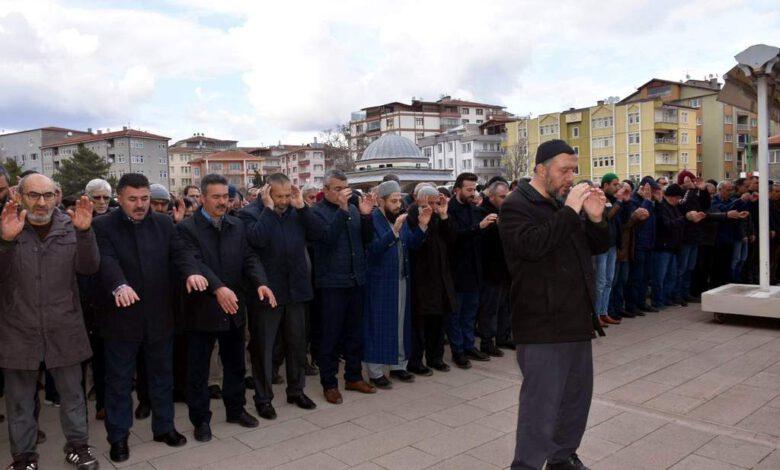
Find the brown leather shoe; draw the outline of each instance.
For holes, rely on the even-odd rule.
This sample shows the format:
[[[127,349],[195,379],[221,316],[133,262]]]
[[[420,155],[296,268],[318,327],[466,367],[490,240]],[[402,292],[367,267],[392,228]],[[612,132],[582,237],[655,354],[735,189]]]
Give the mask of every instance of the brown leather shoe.
[[[346,382],[345,389],[349,391],[356,391],[361,393],[370,394],[376,393],[377,389],[373,386],[361,380],[362,381],[350,382]]]
[[[608,315],[601,317],[605,323],[610,324],[617,325],[621,324],[621,320],[615,319],[611,317]]]
[[[341,404],[343,401],[341,394],[337,388],[331,389],[324,389],[324,394],[326,401],[332,404]]]

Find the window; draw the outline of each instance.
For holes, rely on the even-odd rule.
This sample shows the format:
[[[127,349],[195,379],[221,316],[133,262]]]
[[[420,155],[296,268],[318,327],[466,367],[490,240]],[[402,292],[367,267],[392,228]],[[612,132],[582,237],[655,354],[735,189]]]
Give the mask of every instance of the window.
[[[579,131],[579,127],[577,126],[571,128],[571,138],[579,138],[580,133]]]
[[[450,168],[454,168],[454,160],[453,158],[449,158],[448,161],[448,167]]]
[[[165,157],[159,157],[159,164],[167,164],[167,158]]]
[[[477,108],[475,111],[477,115],[481,115],[480,116],[484,114],[484,110],[480,108]]]
[[[688,123],[688,112],[682,112],[680,113],[681,117],[681,122],[684,123]]]
[[[597,168],[606,167],[610,167],[614,166],[614,156],[603,156],[601,157],[594,157],[593,162],[594,167]]]
[[[724,124],[732,124],[733,122],[733,120],[731,115],[725,115],[724,118]]]
[[[733,161],[733,154],[728,152],[724,153],[724,161]]]
[[[223,164],[221,163],[211,163],[209,166],[209,170],[212,171],[222,171],[223,169]]]
[[[37,160],[37,153],[31,153],[30,156],[30,160],[33,161]]]
[[[160,170],[159,175],[160,178],[167,178],[168,176],[168,172],[164,170]]]
[[[757,127],[757,120],[756,118],[752,118],[751,121],[751,126],[753,127]]]
[[[393,128],[394,126],[394,119],[392,118],[386,118],[386,127],[389,128]]]
[[[470,169],[471,167],[471,160],[467,160],[469,159],[463,161],[464,167],[464,169]]]
[[[323,165],[317,164],[315,164],[314,167],[314,171],[323,171]]]
[[[539,130],[539,134],[543,136],[544,135],[549,135],[558,134],[559,132],[559,125],[557,124],[549,124],[551,125],[546,125],[540,126]]]
[[[142,156],[132,156],[131,159],[131,163],[138,164],[143,164],[144,162],[144,157]]]
[[[701,162],[703,161],[702,156],[702,154],[697,154],[697,162]]]
[[[126,163],[126,157],[122,156],[119,156],[117,159],[117,163]]]
[[[697,116],[696,123],[697,121],[697,126],[701,126],[702,124],[702,118],[699,116]]]
[[[468,119],[463,119],[461,120],[462,124],[466,124],[470,123],[470,120]]]
[[[780,150],[776,149],[777,150],[771,150],[769,156],[769,163],[780,163]]]
[[[130,147],[132,148],[143,149],[144,147],[144,142],[141,140],[131,140],[130,143]]]
[[[680,138],[680,143],[683,144],[688,144],[689,142],[689,137],[687,132],[682,132]]]
[[[232,171],[240,171],[241,169],[241,163],[233,162],[231,163],[229,163],[229,170]]]
[[[485,121],[481,120],[476,120],[477,125],[478,124],[481,124]]]
[[[579,146],[573,146],[574,153],[577,155],[579,155]]]
[[[357,124],[356,127],[356,134],[360,134],[363,133],[363,128],[362,124]]]
[[[452,152],[454,149],[454,144],[452,142],[448,142],[447,147],[448,152]]]
[[[640,142],[640,134],[638,133],[629,133],[628,136],[628,142],[630,145],[633,144],[639,144]]]
[[[437,153],[442,153],[443,149],[443,145],[442,144],[438,144],[437,147]]]
[[[470,153],[471,151],[471,143],[465,143],[467,144],[462,144],[462,152],[465,153]]]
[[[686,165],[689,163],[689,159],[688,156],[689,156],[688,152],[681,152],[680,157],[681,155],[681,162]]]
[[[592,127],[595,129],[608,128],[613,127],[613,119],[610,115],[609,117],[599,118],[594,118],[592,121]]]
[[[443,168],[443,161],[444,160],[440,159],[438,160],[438,164],[437,168]]]
[[[416,117],[415,120],[415,125],[420,126],[424,126],[424,118],[422,117]]]
[[[702,142],[702,137],[701,135],[697,135],[696,139],[696,143],[699,144],[703,143]]]
[[[461,114],[469,114],[470,112],[470,108],[464,107],[465,108],[461,108]]]
[[[640,122],[640,115],[637,111],[637,113],[629,113],[628,116],[628,123],[629,125],[634,124],[639,124]]]
[[[640,161],[640,155],[638,154],[630,154],[629,153],[628,158],[629,165],[639,165]]]
[[[483,142],[482,145],[482,150],[484,151],[488,151],[489,148],[493,146],[485,142]],[[492,148],[491,149],[492,151]]]
[[[698,99],[693,99],[689,100],[689,106],[695,108],[700,108],[701,104],[700,99],[696,98]]]
[[[724,137],[724,142],[731,142],[733,141],[733,137],[732,134],[725,134]]]
[[[592,140],[592,148],[605,148],[610,147],[613,145],[612,141],[612,137],[594,137]]]
[[[430,158],[432,155],[432,148],[430,147],[425,147],[423,151],[425,157],[426,157]]]

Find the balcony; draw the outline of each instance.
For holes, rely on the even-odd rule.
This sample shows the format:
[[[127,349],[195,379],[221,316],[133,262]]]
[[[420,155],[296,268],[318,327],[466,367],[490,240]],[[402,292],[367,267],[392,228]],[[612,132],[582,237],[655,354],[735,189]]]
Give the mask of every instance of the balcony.
[[[677,157],[675,156],[666,156],[656,155],[655,158],[655,164],[658,165],[666,165],[677,166],[678,162]]]
[[[501,150],[496,150],[492,151],[488,150],[474,150],[474,156],[477,157],[482,157],[501,158],[504,156],[504,152]]]
[[[654,117],[655,127],[662,129],[675,129],[678,123],[678,117],[676,112],[661,111],[657,111]]]
[[[745,123],[739,123],[735,126],[737,127],[737,131],[749,132],[750,131],[750,127],[749,124]]]
[[[746,145],[745,141],[738,141],[735,143],[737,149],[744,149]]]

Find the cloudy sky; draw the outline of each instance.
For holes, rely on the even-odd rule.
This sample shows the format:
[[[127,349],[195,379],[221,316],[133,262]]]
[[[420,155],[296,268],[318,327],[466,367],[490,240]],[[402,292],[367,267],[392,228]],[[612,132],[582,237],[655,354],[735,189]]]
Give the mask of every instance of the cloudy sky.
[[[178,139],[200,132],[219,138],[234,138],[246,145],[310,141],[320,130],[348,121],[351,111],[388,101],[408,102],[414,97],[435,100],[442,94],[503,105],[516,114],[537,114],[574,106],[586,106],[609,96],[625,96],[653,76],[675,80],[725,73],[733,64],[733,55],[755,42],[780,46],[780,11],[776,0],[712,0],[564,1],[500,0],[485,2],[451,0],[303,1],[262,2],[237,0],[0,0],[0,132],[51,125],[79,128],[118,128],[125,124]]]

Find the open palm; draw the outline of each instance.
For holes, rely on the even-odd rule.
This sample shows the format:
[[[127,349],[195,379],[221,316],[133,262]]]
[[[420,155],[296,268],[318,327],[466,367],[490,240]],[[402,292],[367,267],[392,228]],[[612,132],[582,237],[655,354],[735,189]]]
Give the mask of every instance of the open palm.
[[[27,212],[26,210],[18,211],[18,204],[10,200],[5,206],[0,216],[0,237],[5,241],[14,241],[19,235],[24,227]]]
[[[74,228],[80,231],[84,231],[89,229],[91,225],[93,214],[93,204],[87,196],[83,196],[78,200],[76,202],[75,209],[71,210],[68,210],[68,214],[71,218]]]

